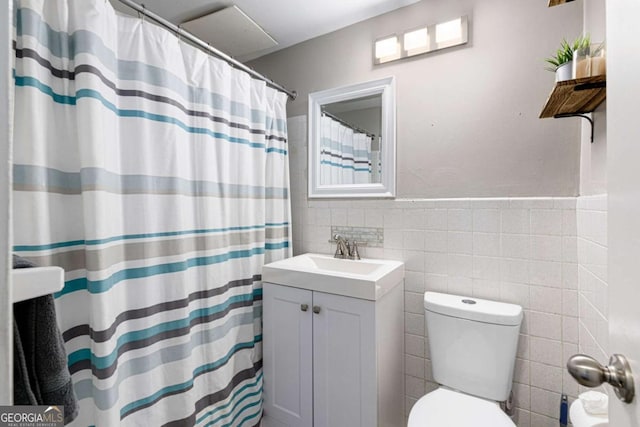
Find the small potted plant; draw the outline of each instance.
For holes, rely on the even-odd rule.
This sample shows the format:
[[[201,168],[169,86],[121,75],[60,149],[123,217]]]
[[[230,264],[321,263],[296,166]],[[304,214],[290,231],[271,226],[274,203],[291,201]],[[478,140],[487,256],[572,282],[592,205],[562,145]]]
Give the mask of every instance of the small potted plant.
[[[555,55],[545,59],[545,61],[552,65],[546,68],[548,70],[556,73],[556,82],[572,79],[572,64],[574,52],[576,50],[587,48],[590,44],[590,36],[588,35],[578,37],[571,45],[564,39],[561,44]]]

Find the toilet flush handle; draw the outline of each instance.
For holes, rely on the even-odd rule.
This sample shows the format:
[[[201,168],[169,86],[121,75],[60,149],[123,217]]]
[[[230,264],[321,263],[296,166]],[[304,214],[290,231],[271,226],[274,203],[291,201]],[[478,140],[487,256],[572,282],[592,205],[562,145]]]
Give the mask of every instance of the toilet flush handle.
[[[578,354],[569,358],[567,364],[567,368],[569,372],[577,382],[586,387],[596,387],[606,382],[613,386],[616,395],[622,402],[631,403],[635,393],[632,373],[629,364],[624,356],[617,354],[612,355],[607,366],[603,366],[592,357],[582,354]]]

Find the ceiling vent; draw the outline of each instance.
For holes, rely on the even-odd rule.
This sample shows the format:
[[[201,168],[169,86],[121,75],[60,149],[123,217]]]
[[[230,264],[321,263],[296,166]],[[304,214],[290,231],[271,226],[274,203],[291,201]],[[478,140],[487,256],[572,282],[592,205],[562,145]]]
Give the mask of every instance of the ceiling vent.
[[[237,59],[275,46],[279,44],[254,21],[236,6],[231,6],[226,8],[195,19],[182,23],[181,27],[190,32],[217,49]]]

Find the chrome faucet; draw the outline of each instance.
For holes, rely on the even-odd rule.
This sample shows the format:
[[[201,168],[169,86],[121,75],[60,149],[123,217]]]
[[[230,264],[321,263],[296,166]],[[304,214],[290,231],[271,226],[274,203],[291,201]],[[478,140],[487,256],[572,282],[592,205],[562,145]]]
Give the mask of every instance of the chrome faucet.
[[[361,259],[358,250],[357,242],[355,240],[352,244],[340,234],[335,234],[333,238],[337,245],[335,255],[334,253],[334,258],[344,259],[359,260]]]
[[[335,234],[333,237],[336,242],[337,246],[336,247],[336,251],[334,255],[334,258],[344,259],[350,256],[350,249],[348,240],[343,237],[343,236],[339,234]]]

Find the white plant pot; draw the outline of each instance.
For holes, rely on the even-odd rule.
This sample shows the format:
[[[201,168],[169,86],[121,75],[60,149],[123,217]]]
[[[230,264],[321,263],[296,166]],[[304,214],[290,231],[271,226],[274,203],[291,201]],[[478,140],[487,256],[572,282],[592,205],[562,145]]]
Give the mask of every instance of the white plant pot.
[[[559,66],[556,70],[556,82],[558,82],[572,79],[572,68],[573,61],[569,61]]]

